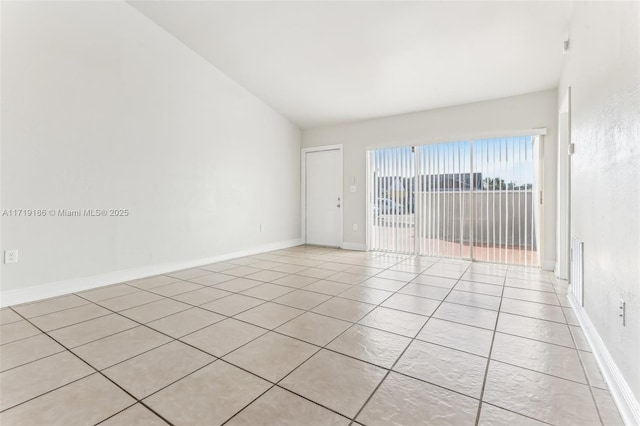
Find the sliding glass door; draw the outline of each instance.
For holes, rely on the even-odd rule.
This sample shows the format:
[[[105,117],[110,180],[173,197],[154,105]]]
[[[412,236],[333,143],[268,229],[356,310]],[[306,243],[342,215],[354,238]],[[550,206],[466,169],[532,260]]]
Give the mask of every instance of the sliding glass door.
[[[504,264],[539,265],[538,241],[541,192],[538,183],[540,172],[540,136],[522,136],[371,150],[368,154],[369,193],[368,226],[368,247],[372,250],[478,260]]]
[[[417,172],[415,177],[417,182],[418,217],[417,248],[416,253],[429,256],[460,258],[470,259],[469,238],[472,224],[470,223],[471,199],[470,195],[473,187],[478,181],[470,170],[471,142],[455,142],[457,143],[437,144],[419,146],[414,149]]]
[[[538,240],[537,231],[539,227],[537,221],[540,189],[537,180],[539,163],[535,154],[539,146],[538,137],[525,136],[508,138],[473,141],[473,168],[481,178],[481,183],[474,192],[474,231],[472,241],[472,251],[474,259],[498,263],[529,265],[539,265]]]
[[[369,151],[369,186],[370,200],[368,233],[370,250],[385,251],[399,253],[415,253],[415,195],[415,168],[416,164],[412,146]]]

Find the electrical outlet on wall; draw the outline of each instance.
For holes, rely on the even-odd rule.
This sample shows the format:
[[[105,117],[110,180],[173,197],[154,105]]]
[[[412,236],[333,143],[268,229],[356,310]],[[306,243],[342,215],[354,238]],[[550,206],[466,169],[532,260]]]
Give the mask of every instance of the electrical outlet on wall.
[[[18,263],[18,249],[10,249],[4,251],[4,263],[7,264],[14,263]]]
[[[619,317],[621,317],[623,326],[626,326],[626,303],[623,299],[619,299]]]
[[[358,224],[353,224],[352,227],[353,231],[357,231],[358,229]]]

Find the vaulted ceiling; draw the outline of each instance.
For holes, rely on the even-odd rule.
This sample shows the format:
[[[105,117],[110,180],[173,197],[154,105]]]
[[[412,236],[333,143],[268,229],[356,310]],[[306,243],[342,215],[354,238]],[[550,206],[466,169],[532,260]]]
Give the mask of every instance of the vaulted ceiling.
[[[484,1],[459,2],[429,1],[280,1],[163,1],[146,0],[128,2],[215,66],[302,128],[312,127],[481,101],[553,88],[557,86],[563,58],[562,45],[568,34],[570,2]]]

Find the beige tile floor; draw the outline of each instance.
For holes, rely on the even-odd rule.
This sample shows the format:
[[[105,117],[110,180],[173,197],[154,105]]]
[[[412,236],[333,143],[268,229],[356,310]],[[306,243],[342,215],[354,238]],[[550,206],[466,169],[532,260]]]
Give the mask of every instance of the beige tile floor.
[[[306,246],[300,246],[2,309],[0,339],[0,425],[157,425],[352,425],[618,425],[622,422],[566,297],[566,285],[544,271],[517,267],[378,253],[353,252]]]

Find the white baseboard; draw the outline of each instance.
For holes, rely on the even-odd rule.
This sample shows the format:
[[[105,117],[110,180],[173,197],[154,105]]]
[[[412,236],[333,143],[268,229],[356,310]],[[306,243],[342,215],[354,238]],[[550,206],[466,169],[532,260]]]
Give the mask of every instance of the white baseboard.
[[[2,307],[35,301],[58,296],[70,293],[88,290],[100,287],[180,270],[252,255],[295,246],[301,244],[301,239],[294,239],[257,246],[245,250],[204,258],[145,266],[116,271],[85,277],[66,280],[0,292],[0,306]]]
[[[542,269],[549,271],[553,271],[556,263],[554,259],[545,259],[542,263]]]
[[[614,361],[600,336],[592,323],[583,307],[577,302],[570,291],[568,298],[585,335],[592,349],[595,358],[601,371],[603,376],[607,383],[612,397],[618,408],[625,425],[631,426],[636,425],[640,425],[640,406],[624,377]]]
[[[366,251],[366,245],[362,243],[344,242],[342,242],[341,247],[342,249],[347,250],[362,251]]]

